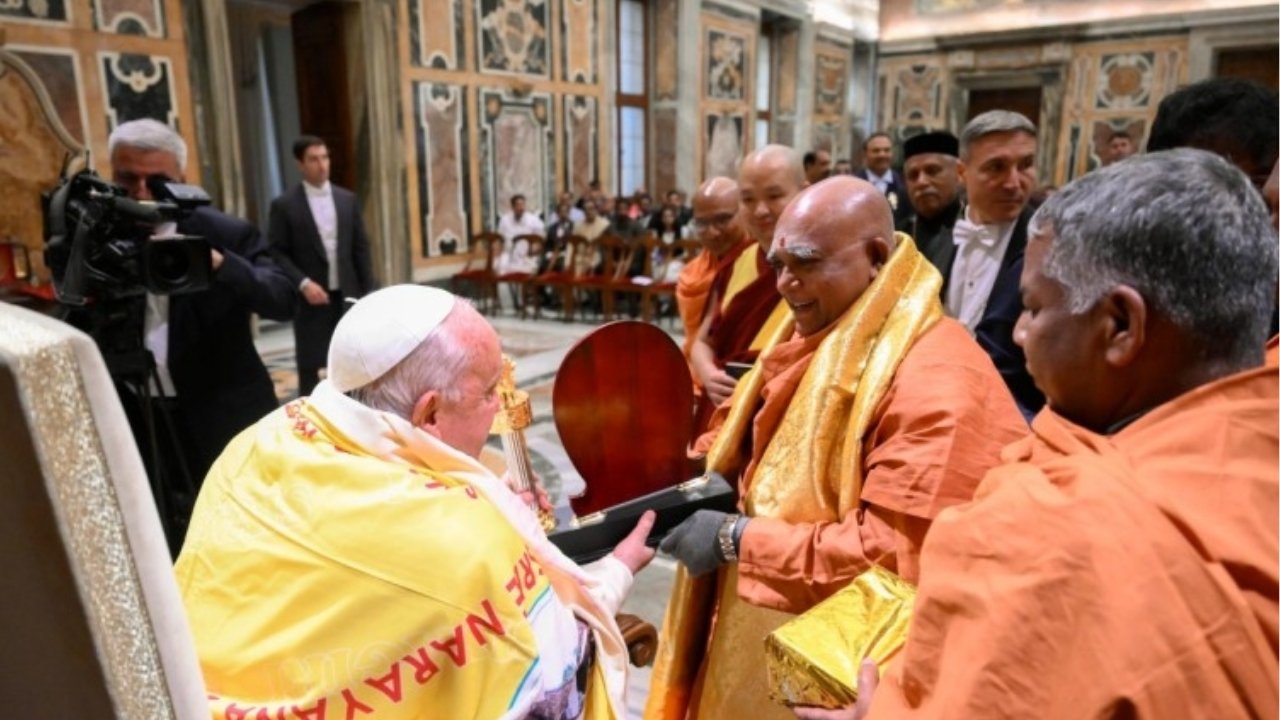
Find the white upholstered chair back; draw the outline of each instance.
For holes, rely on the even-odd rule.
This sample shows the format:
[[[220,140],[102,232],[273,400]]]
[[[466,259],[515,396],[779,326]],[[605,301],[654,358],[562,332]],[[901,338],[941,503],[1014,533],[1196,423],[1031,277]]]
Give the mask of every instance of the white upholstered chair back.
[[[0,697],[17,718],[117,718],[131,720],[209,718],[207,699],[164,537],[141,460],[102,358],[90,337],[60,322],[15,306],[0,302],[0,599]]]

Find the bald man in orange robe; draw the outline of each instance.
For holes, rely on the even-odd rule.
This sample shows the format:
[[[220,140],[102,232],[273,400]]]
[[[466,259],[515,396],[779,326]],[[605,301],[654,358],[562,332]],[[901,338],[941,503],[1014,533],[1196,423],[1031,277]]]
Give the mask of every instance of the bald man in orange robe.
[[[1026,308],[1014,332],[1049,406],[1033,420],[1033,435],[1007,448],[1004,465],[985,477],[974,502],[939,515],[923,550],[921,582],[906,646],[877,688],[865,677],[858,710],[797,712],[801,718],[861,718],[870,698],[870,718],[1015,717],[1060,718],[1276,718],[1278,711],[1278,493],[1277,370],[1263,361],[1277,270],[1277,248],[1265,209],[1244,174],[1210,153],[1185,149],[1138,156],[1084,177],[1048,200],[1033,219],[1021,286]],[[1141,207],[1143,214],[1097,212],[1108,207]]]
[[[714,281],[718,273],[730,268],[742,253],[753,245],[743,226],[739,212],[739,197],[737,181],[723,177],[715,177],[703,182],[692,199],[693,227],[704,251],[684,266],[677,281],[676,298],[685,333],[683,348],[686,358],[690,358],[693,345],[707,316],[707,309]]]
[[[937,294],[943,279],[907,236],[894,234],[891,208],[874,186],[859,179],[839,176],[800,192],[779,218],[769,257],[792,318],[711,421],[713,430],[698,441],[709,468],[739,482],[741,516],[701,511],[670,534],[662,546],[684,564],[668,608],[646,718],[786,717],[790,713],[769,701],[763,665],[763,637],[787,619],[829,596],[875,563],[916,579],[918,550],[938,510],[969,499],[981,476],[998,462],[999,448],[1026,433],[1026,426],[991,360],[957,322],[944,316]],[[724,538],[732,538],[733,552],[724,552]],[[708,572],[726,561],[718,576]]]

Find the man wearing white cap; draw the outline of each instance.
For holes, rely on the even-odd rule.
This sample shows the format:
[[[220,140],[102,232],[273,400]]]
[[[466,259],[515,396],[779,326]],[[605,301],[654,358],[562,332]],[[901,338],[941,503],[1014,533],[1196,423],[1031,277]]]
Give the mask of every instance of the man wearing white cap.
[[[527,505],[476,460],[498,408],[496,387],[502,368],[498,337],[473,307],[438,289],[401,284],[362,298],[338,323],[329,351],[329,376],[313,392],[262,419],[230,443],[206,479],[176,571],[202,663],[214,717],[331,717],[584,718],[625,717],[626,648],[614,618],[635,574],[654,554],[643,544],[654,519],[648,514],[609,557],[581,568],[550,544]]]

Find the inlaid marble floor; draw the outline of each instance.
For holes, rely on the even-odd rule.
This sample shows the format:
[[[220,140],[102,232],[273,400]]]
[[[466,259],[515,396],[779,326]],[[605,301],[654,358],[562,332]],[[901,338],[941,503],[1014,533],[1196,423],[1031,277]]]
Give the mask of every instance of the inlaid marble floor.
[[[569,498],[582,491],[583,481],[562,448],[552,419],[551,392],[557,368],[574,343],[598,325],[591,323],[564,323],[557,320],[522,320],[509,314],[489,318],[501,337],[503,349],[516,363],[516,385],[529,393],[534,412],[534,423],[525,433],[534,469],[542,479],[560,518],[569,517]],[[277,395],[283,402],[296,397],[297,385],[292,332],[288,324],[263,323],[257,344],[275,384]],[[662,620],[674,575],[674,562],[660,555],[637,579],[623,611],[637,615],[658,627]],[[651,668],[632,668],[628,692],[628,712],[631,717],[639,717],[648,689]],[[500,443],[496,437],[489,442],[500,453]],[[678,343],[683,337],[675,335]]]

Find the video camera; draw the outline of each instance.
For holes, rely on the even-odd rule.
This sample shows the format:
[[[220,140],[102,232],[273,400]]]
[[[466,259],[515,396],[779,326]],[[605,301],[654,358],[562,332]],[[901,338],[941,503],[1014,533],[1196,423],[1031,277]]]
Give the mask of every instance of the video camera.
[[[44,196],[45,263],[51,270],[58,300],[65,305],[77,306],[150,294],[188,293],[207,289],[212,275],[210,246],[203,238],[186,236],[152,238],[158,226],[186,218],[198,207],[211,203],[207,194],[199,187],[176,183],[158,175],[147,178],[147,187],[154,201],[136,201],[129,198],[125,189],[102,179],[89,169],[64,178],[58,186]]]

